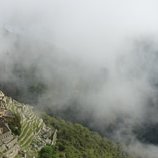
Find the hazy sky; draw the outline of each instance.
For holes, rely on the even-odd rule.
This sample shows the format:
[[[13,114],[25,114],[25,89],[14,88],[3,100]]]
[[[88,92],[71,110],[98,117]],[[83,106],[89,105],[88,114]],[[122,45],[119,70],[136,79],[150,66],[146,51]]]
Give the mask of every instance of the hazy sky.
[[[87,0],[45,0],[17,0],[13,1],[9,0],[3,1],[1,0],[0,11],[1,16],[0,21],[2,25],[10,28],[10,30],[20,31],[24,31],[31,36],[35,36],[37,38],[46,38],[43,40],[51,40],[52,43],[65,50],[74,54],[76,53],[85,57],[87,56],[91,58],[91,60],[105,60],[104,58],[110,57],[112,53],[120,52],[118,51],[113,51],[120,47],[121,42],[126,40],[134,36],[157,35],[158,27],[158,18],[157,16],[158,12],[157,8],[158,6],[158,2],[155,0]]]

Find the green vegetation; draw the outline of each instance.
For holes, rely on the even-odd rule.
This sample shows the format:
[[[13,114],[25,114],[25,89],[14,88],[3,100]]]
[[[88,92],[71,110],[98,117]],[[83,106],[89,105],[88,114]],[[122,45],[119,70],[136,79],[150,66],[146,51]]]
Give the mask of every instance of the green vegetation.
[[[10,114],[12,115],[11,119],[10,117],[7,118],[7,122],[9,126],[9,127],[14,134],[16,135],[20,135],[21,131],[21,125],[20,120],[21,120],[19,115],[14,113]]]
[[[79,124],[75,124],[70,122],[67,122],[61,119],[55,118],[41,112],[41,116],[46,124],[48,126],[54,129],[54,128],[58,130],[57,133],[57,140],[55,145],[54,148],[46,145],[39,153],[39,158],[129,158],[126,153],[122,150],[120,145],[113,143],[109,140],[100,136],[100,135],[95,132],[93,132]],[[20,145],[23,150],[27,151],[27,158],[31,158],[36,155],[37,158],[37,151],[32,148],[31,149],[30,143],[31,144],[34,137],[34,134],[39,132],[38,131],[43,127],[43,121],[36,114],[29,105],[25,105],[21,104],[10,98],[7,98],[7,109],[11,111],[17,115],[15,116],[20,116],[21,131],[19,137],[19,143]]]
[[[43,147],[39,153],[39,158],[56,158],[55,153],[54,147],[47,145],[44,147]]]
[[[56,158],[129,158],[126,153],[122,151],[120,146],[113,143],[109,140],[105,138],[103,138],[98,134],[89,130],[90,129],[86,128],[79,124],[74,124],[63,120],[48,116],[49,115],[45,114],[44,113],[43,118],[47,125],[54,127],[59,130],[58,131],[58,139],[56,145],[56,154],[57,152]]]
[[[10,104],[10,98],[8,98],[7,101],[7,109],[11,111],[11,112],[15,114],[15,116],[18,116],[20,125],[20,130],[18,134],[19,134],[19,140],[18,140],[20,145],[22,149],[27,150],[32,142],[33,139],[36,132],[37,134],[39,130],[40,130],[43,125],[43,121],[37,116],[35,112],[33,112],[31,107],[29,105],[25,105],[21,104],[18,102],[14,100]],[[17,126],[12,126],[15,127]]]

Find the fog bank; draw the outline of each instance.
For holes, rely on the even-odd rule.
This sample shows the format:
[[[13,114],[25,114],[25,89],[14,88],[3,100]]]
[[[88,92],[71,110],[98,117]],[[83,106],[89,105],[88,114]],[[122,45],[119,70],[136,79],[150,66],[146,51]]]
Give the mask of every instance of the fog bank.
[[[1,2],[0,11],[0,87],[9,95],[11,95],[21,101],[28,103],[35,104],[41,108],[68,119],[86,123],[90,128],[95,129],[124,144],[127,150],[138,157],[147,158],[156,158],[157,154],[157,144],[150,139],[150,143],[141,141],[138,138],[134,130],[140,129],[152,125],[157,125],[158,121],[157,117],[158,75],[158,39],[158,29],[157,8],[158,2],[153,0],[135,0],[131,1],[127,0],[121,0],[117,2],[114,0],[109,1],[105,0],[79,0],[81,1],[63,0],[44,0],[46,1],[17,0],[13,1],[7,0]]]

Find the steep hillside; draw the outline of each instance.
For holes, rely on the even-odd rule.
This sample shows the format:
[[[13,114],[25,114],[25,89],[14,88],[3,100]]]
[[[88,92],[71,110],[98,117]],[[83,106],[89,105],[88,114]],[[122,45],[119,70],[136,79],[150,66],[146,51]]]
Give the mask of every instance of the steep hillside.
[[[113,143],[109,140],[100,136],[98,133],[93,132],[79,124],[75,124],[70,122],[67,122],[63,120],[58,118],[52,117],[42,112],[38,112],[29,105],[25,105],[16,101],[9,97],[5,97],[5,108],[20,118],[20,132],[18,138],[18,142],[20,149],[17,158],[22,158],[20,157],[26,156],[29,158],[35,157],[44,158],[129,158],[126,153],[122,150],[120,145]]]
[[[7,109],[8,109],[14,113],[18,115],[20,115],[21,123],[21,132],[19,138],[19,142],[22,148],[27,149],[27,148],[30,144],[31,143],[34,136],[34,133],[37,132],[37,134],[42,127],[43,126],[43,122],[42,119],[38,118],[33,112],[31,107],[28,105],[23,105],[10,98],[7,98]]]
[[[109,140],[100,136],[99,134],[91,131],[88,128],[84,127],[80,124],[76,124],[52,117],[48,116],[47,114],[43,114],[44,123],[45,122],[50,126],[52,126],[58,129],[58,137],[56,147],[56,158],[129,158],[126,153],[122,151],[121,146],[118,145],[113,143]]]

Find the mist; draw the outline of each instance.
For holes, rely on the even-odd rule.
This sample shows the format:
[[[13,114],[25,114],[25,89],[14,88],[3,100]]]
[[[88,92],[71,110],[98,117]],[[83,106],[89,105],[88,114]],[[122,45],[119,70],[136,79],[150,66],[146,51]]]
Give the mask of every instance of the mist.
[[[1,0],[0,13],[0,88],[7,94],[22,102],[29,103],[50,113],[72,121],[81,122],[85,124],[92,129],[121,143],[127,151],[136,157],[147,158],[156,158],[158,154],[158,144],[149,137],[149,141],[144,141],[139,138],[139,130],[157,126],[158,122],[157,114],[158,110],[158,102],[157,98],[158,94],[158,68],[157,64],[158,60],[158,29],[157,8],[158,2],[154,0],[132,0],[134,1],[124,0],[117,1],[97,0],[82,0],[78,1],[68,0],[67,1],[61,0],[37,0],[17,0],[13,1],[7,0],[5,2]],[[146,132],[141,134],[146,137]]]

